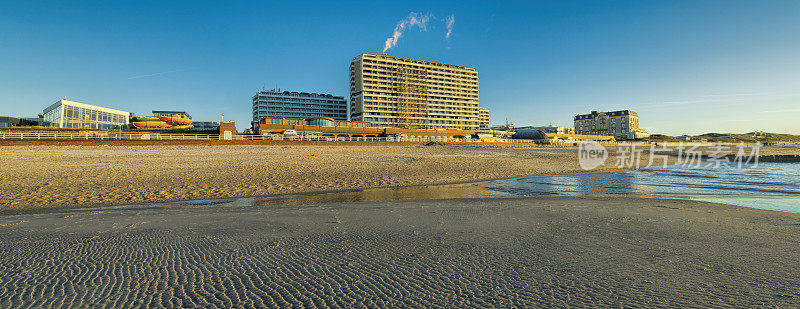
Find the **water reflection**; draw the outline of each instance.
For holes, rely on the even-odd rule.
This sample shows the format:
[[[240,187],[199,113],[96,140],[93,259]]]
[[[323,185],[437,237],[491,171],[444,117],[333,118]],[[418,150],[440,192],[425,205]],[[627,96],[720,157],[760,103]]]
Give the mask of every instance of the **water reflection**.
[[[503,180],[489,181],[488,186],[494,190],[523,196],[536,195],[574,195],[597,194],[632,194],[636,193],[638,178],[632,175],[622,175],[607,173],[600,174],[558,175],[534,176]]]
[[[119,206],[103,208],[173,208],[215,206],[241,206],[296,205],[334,203],[471,198],[481,198],[503,196],[574,195],[613,194],[667,198],[686,198],[756,208],[800,213],[800,163],[762,163],[756,168],[689,169],[678,166],[644,169],[633,171],[590,174],[535,176],[475,183],[382,188],[360,190],[268,196],[263,197],[190,201]]]
[[[291,205],[348,202],[393,201],[400,200],[422,200],[468,198],[479,198],[501,196],[508,196],[509,193],[495,191],[489,188],[483,183],[467,183],[467,184],[397,187],[369,189],[351,191],[308,194],[300,194],[252,198],[250,202],[253,206],[272,205]]]

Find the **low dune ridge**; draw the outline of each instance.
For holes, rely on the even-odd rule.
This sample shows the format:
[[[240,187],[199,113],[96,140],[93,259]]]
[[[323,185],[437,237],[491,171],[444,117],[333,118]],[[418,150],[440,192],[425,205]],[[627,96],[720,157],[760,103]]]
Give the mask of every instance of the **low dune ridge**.
[[[796,268],[800,254],[800,215],[697,202],[616,197],[549,197],[318,204],[301,206],[199,207],[160,209],[73,210],[0,217],[0,286],[0,307],[87,307],[104,308],[151,307],[398,307],[485,307],[538,306],[619,307],[660,306],[693,307],[800,307],[800,269]]]

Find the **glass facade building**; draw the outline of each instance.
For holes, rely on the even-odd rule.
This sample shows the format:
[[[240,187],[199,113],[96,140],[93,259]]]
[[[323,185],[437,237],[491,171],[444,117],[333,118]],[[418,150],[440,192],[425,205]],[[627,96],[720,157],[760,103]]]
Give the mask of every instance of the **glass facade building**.
[[[49,122],[53,125],[63,128],[78,128],[101,129],[116,129],[128,125],[130,113],[123,111],[76,102],[62,99],[45,109],[43,113],[45,121]]]

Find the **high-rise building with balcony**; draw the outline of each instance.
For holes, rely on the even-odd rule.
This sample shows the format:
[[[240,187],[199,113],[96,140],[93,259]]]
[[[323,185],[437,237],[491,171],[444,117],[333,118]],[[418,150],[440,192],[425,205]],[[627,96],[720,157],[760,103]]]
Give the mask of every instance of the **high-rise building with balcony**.
[[[303,118],[326,117],[332,118],[338,120],[347,120],[347,103],[344,97],[327,94],[282,91],[274,90],[261,91],[252,97],[252,107],[253,123],[257,123],[259,119],[265,117],[288,118]]]
[[[478,130],[480,126],[479,117],[479,97],[478,74],[475,69],[462,66],[383,55],[362,54],[351,60],[349,76],[350,84],[351,120],[368,122],[377,127],[395,127],[417,129],[445,129]]]

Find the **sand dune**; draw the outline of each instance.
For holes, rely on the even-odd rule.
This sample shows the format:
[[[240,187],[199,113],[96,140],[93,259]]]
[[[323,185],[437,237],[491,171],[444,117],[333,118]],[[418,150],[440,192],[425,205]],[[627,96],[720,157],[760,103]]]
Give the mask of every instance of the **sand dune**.
[[[414,307],[529,306],[628,307],[632,306],[767,307],[800,307],[800,259],[800,215],[686,201],[619,198],[540,197],[533,199],[486,199],[247,207],[201,207],[170,209],[82,210],[0,217],[0,306],[5,307],[250,307],[317,307],[405,306]]]

